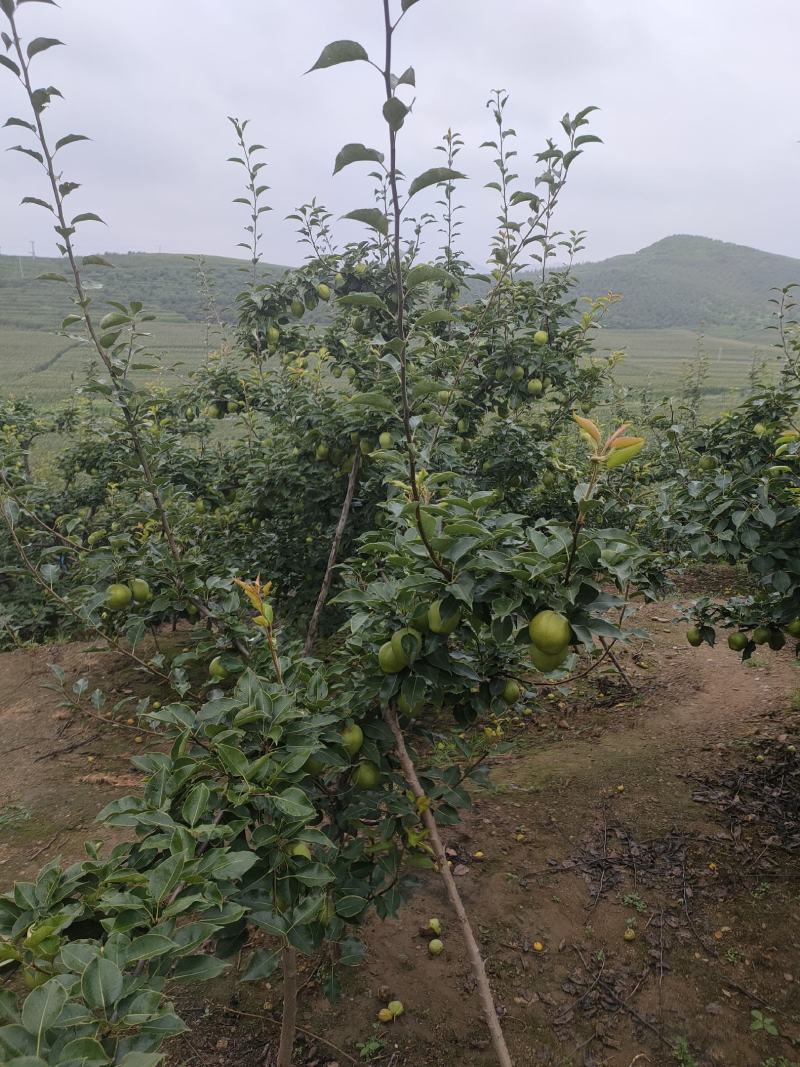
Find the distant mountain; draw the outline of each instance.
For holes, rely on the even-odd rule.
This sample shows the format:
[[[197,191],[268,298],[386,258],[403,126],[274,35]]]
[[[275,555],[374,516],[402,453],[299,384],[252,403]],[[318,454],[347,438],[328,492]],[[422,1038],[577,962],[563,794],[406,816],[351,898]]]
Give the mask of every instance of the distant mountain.
[[[618,329],[684,328],[688,329],[723,328],[734,332],[749,333],[769,323],[771,289],[800,281],[800,260],[730,243],[698,236],[674,235],[663,239],[635,253],[617,256],[598,262],[581,264],[574,268],[580,292],[595,296],[610,291],[622,294],[623,298],[610,312],[607,323]]]

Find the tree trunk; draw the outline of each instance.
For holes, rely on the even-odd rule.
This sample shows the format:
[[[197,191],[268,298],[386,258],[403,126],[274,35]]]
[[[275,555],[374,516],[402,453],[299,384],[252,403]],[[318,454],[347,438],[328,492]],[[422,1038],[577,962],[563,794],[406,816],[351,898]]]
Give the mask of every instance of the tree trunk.
[[[276,1067],[292,1067],[293,1051],[296,1029],[297,999],[298,990],[297,971],[297,957],[296,950],[286,943],[282,950],[283,992],[283,1004],[280,1039]]]
[[[430,843],[433,847],[439,872],[443,880],[447,894],[457,916],[466,945],[475,977],[484,1014],[498,1063],[503,1067],[513,1067],[494,1003],[482,956],[449,865],[433,814],[428,807],[424,807],[420,817],[428,832]],[[394,737],[396,753],[408,785],[416,798],[421,799],[425,797],[412,760],[406,748],[404,739],[394,708],[389,708],[383,715]]]
[[[345,497],[331,545],[325,573],[308,629],[303,650],[304,655],[309,655],[315,642],[320,621],[331,587],[334,569],[350,512],[361,463],[361,453],[358,446],[354,452],[352,468],[350,473]]]

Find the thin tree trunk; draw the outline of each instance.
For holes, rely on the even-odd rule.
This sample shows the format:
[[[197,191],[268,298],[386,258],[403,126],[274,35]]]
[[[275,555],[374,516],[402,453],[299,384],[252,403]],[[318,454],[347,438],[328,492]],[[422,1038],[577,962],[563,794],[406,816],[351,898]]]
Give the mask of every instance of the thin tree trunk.
[[[484,1014],[498,1063],[503,1067],[513,1067],[497,1013],[481,953],[449,865],[433,814],[427,806],[423,806],[420,817],[428,832],[430,843],[433,847],[439,872],[443,880],[448,897],[456,913],[466,945],[476,980]],[[395,739],[395,750],[408,785],[416,798],[423,799],[425,794],[419,781],[414,764],[407,750],[402,732],[394,709],[389,707],[383,716]]]
[[[331,545],[325,573],[308,629],[302,654],[309,655],[315,642],[321,617],[330,592],[334,570],[351,509],[361,463],[361,450],[357,447],[355,451],[344,501]]]
[[[297,957],[296,950],[286,943],[282,950],[283,992],[283,1006],[280,1039],[276,1067],[292,1067],[294,1042],[296,1031],[297,998],[298,992]]]

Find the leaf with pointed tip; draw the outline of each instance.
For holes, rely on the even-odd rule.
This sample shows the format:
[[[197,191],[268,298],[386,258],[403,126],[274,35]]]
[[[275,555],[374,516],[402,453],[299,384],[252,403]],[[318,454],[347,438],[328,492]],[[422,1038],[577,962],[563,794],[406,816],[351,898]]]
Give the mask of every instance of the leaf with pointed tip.
[[[337,155],[333,172],[334,175],[344,168],[352,163],[362,161],[367,161],[383,163],[384,159],[384,154],[375,149],[366,146],[360,143],[349,143],[342,148]]]
[[[57,273],[49,272],[37,276],[37,280],[54,281],[63,282],[69,284],[69,280],[64,275]]]
[[[27,196],[20,201],[21,204],[30,204],[42,207],[52,212],[53,210],[52,206],[46,201],[37,197]]]
[[[357,42],[349,40],[339,40],[326,45],[318,59],[312,67],[306,73],[344,63],[355,61],[368,61],[369,57],[365,49]]]
[[[0,64],[10,70],[18,77],[20,76],[20,70],[16,63],[6,56],[0,55]]]
[[[56,39],[47,38],[43,37],[39,37],[32,40],[27,47],[27,55],[29,60],[38,54],[54,46],[58,46],[64,43]]]
[[[361,222],[380,233],[384,236],[388,235],[388,221],[383,212],[376,208],[365,208],[363,209],[357,209],[342,216],[343,218]]]
[[[403,126],[406,116],[410,109],[398,98],[393,96],[385,102],[382,109],[384,117],[392,131],[396,132]]]
[[[87,266],[94,266],[113,267],[114,265],[105,258],[99,255],[91,255],[87,256],[84,256],[82,260],[82,265]]]
[[[397,80],[395,85],[407,85],[414,86],[416,85],[414,68],[410,65]]]
[[[73,218],[70,225],[73,226],[80,222],[94,221],[99,222],[105,225],[105,223],[100,216],[92,212],[86,212],[78,215]]]
[[[464,174],[455,170],[445,167],[435,167],[425,171],[416,177],[411,183],[408,190],[408,194],[409,198],[413,197],[416,193],[430,186],[442,183],[467,178]]]
[[[436,282],[443,286],[448,285],[453,281],[452,277],[444,268],[435,266],[430,264],[421,264],[410,269],[406,275],[405,284],[407,289],[411,289],[419,285],[431,282]]]
[[[383,300],[377,294],[366,292],[358,292],[345,295],[339,298],[339,303],[349,306],[362,307],[366,307],[377,310],[388,310]]]
[[[43,157],[39,152],[17,144],[16,146],[12,146],[7,150],[12,151],[17,151],[30,156],[39,162],[43,164]]]
[[[416,319],[415,325],[420,326],[428,326],[446,322],[451,322],[455,320],[455,316],[450,312],[443,309],[436,309],[425,312]]]
[[[56,143],[54,149],[54,154],[61,148],[67,146],[68,144],[91,139],[87,136],[78,134],[69,134],[59,139]]]
[[[9,117],[4,124],[4,127],[17,126],[23,127],[36,134],[36,127],[32,123],[17,117]]]
[[[407,11],[413,5],[419,1],[417,0],[402,0],[401,4],[401,8],[403,12]]]

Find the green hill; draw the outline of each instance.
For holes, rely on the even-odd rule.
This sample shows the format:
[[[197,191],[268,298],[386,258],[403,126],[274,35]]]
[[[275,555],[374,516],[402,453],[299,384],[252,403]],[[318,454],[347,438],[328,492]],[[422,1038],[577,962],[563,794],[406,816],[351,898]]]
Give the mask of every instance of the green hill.
[[[696,236],[671,236],[635,253],[576,267],[578,291],[596,296],[613,290],[624,297],[611,308],[598,342],[600,349],[626,348],[628,355],[620,370],[620,379],[630,385],[649,383],[655,388],[671,389],[682,379],[682,361],[693,357],[698,332],[705,334],[704,347],[711,357],[713,388],[718,392],[741,385],[757,350],[766,355],[774,337],[763,330],[770,320],[770,289],[800,280],[800,260]],[[161,355],[166,375],[183,365],[194,366],[220,341],[220,328],[213,320],[235,321],[235,295],[248,285],[249,274],[242,260],[219,257],[193,257],[171,254],[107,254],[114,268],[88,267],[84,275],[97,309],[105,309],[111,301],[141,300],[158,318],[150,327],[152,349]],[[55,333],[71,306],[69,286],[36,280],[44,272],[65,272],[62,260],[0,255],[0,391],[25,393],[46,404],[57,402],[82,381],[89,350]],[[261,269],[264,279],[285,269],[267,264]]]
[[[610,310],[608,324],[615,329],[722,329],[726,336],[750,338],[770,322],[770,289],[800,281],[800,260],[730,243],[697,236],[676,235],[665,238],[635,253],[613,257],[603,261],[578,265],[575,270],[580,290],[594,296],[610,291],[622,294],[623,299]]]

